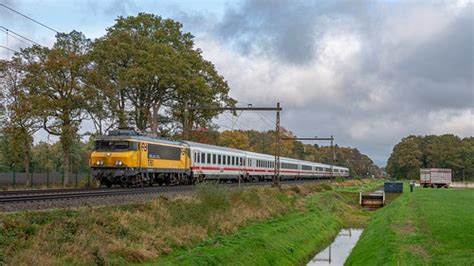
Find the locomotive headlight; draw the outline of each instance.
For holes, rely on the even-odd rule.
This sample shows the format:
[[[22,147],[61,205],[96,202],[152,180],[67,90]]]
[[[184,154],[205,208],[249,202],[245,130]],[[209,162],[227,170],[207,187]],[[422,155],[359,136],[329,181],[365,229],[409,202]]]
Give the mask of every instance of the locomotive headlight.
[[[116,161],[115,165],[118,166],[122,166],[123,164],[123,162],[119,160],[117,161]]]
[[[96,163],[96,165],[101,166],[105,163],[101,160],[98,160]]]

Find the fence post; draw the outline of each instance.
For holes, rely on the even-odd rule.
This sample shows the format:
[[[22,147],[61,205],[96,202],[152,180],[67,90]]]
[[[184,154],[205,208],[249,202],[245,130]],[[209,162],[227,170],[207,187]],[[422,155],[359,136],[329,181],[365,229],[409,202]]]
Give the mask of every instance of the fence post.
[[[33,172],[30,172],[30,187],[33,187]]]
[[[61,175],[62,187],[64,187],[64,170]]]
[[[46,178],[46,183],[48,189],[49,187],[49,183],[50,173],[49,169],[47,169]]]
[[[75,186],[77,189],[78,185],[78,171],[76,171],[75,176]]]
[[[16,172],[14,169],[13,174],[13,185],[15,188],[16,184]]]

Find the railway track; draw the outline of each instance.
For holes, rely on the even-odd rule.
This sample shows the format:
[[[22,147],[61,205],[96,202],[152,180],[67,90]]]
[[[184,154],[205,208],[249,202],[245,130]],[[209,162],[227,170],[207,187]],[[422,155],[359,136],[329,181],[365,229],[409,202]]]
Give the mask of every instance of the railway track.
[[[117,196],[128,195],[148,194],[173,193],[190,192],[194,190],[195,186],[189,185],[185,186],[165,186],[157,187],[135,188],[128,189],[118,188],[105,189],[101,188],[62,189],[31,190],[11,191],[6,191],[0,192],[0,204],[25,203],[43,201],[53,201],[84,198],[91,198]],[[282,181],[280,185],[286,185],[299,184],[311,182],[319,182],[322,180],[314,180],[304,181],[301,180],[297,181]],[[257,183],[244,183],[240,184],[241,187],[260,186],[270,186],[272,182],[259,182]],[[228,184],[223,184],[228,188],[239,187],[239,184],[235,183]]]
[[[82,198],[101,197],[111,196],[130,195],[154,193],[177,192],[191,191],[193,189],[192,186],[182,186],[180,187],[167,187],[145,188],[123,189],[111,189],[107,190],[99,189],[93,189],[78,191],[56,191],[52,192],[48,191],[39,191],[34,193],[28,194],[20,193],[6,196],[0,193],[0,204],[11,203],[28,202],[39,201],[62,200]]]

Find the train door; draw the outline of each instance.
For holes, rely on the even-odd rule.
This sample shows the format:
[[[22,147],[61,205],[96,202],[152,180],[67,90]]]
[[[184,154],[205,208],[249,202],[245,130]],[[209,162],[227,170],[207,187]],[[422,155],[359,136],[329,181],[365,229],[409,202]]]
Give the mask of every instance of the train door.
[[[144,168],[153,167],[153,160],[148,158],[148,144],[143,142],[141,143],[140,144],[140,149],[139,162],[139,166],[140,168]]]
[[[181,156],[183,164],[182,166],[185,172],[189,172],[187,171],[190,170],[191,160],[190,155],[191,157],[191,150],[183,147],[182,149],[181,147]],[[196,156],[196,151],[195,154]]]

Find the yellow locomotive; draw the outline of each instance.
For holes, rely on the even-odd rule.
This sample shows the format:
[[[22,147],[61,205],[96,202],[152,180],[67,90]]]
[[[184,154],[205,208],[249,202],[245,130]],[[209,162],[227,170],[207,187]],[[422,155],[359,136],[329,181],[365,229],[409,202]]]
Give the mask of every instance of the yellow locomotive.
[[[113,185],[128,186],[137,186],[152,185],[153,183],[164,184],[188,184],[192,182],[192,177],[190,169],[190,163],[189,148],[184,142],[166,140],[157,138],[152,138],[140,135],[136,131],[129,129],[120,129],[111,131],[108,135],[95,137],[95,150],[91,153],[90,164],[94,178],[102,185],[109,187]]]

